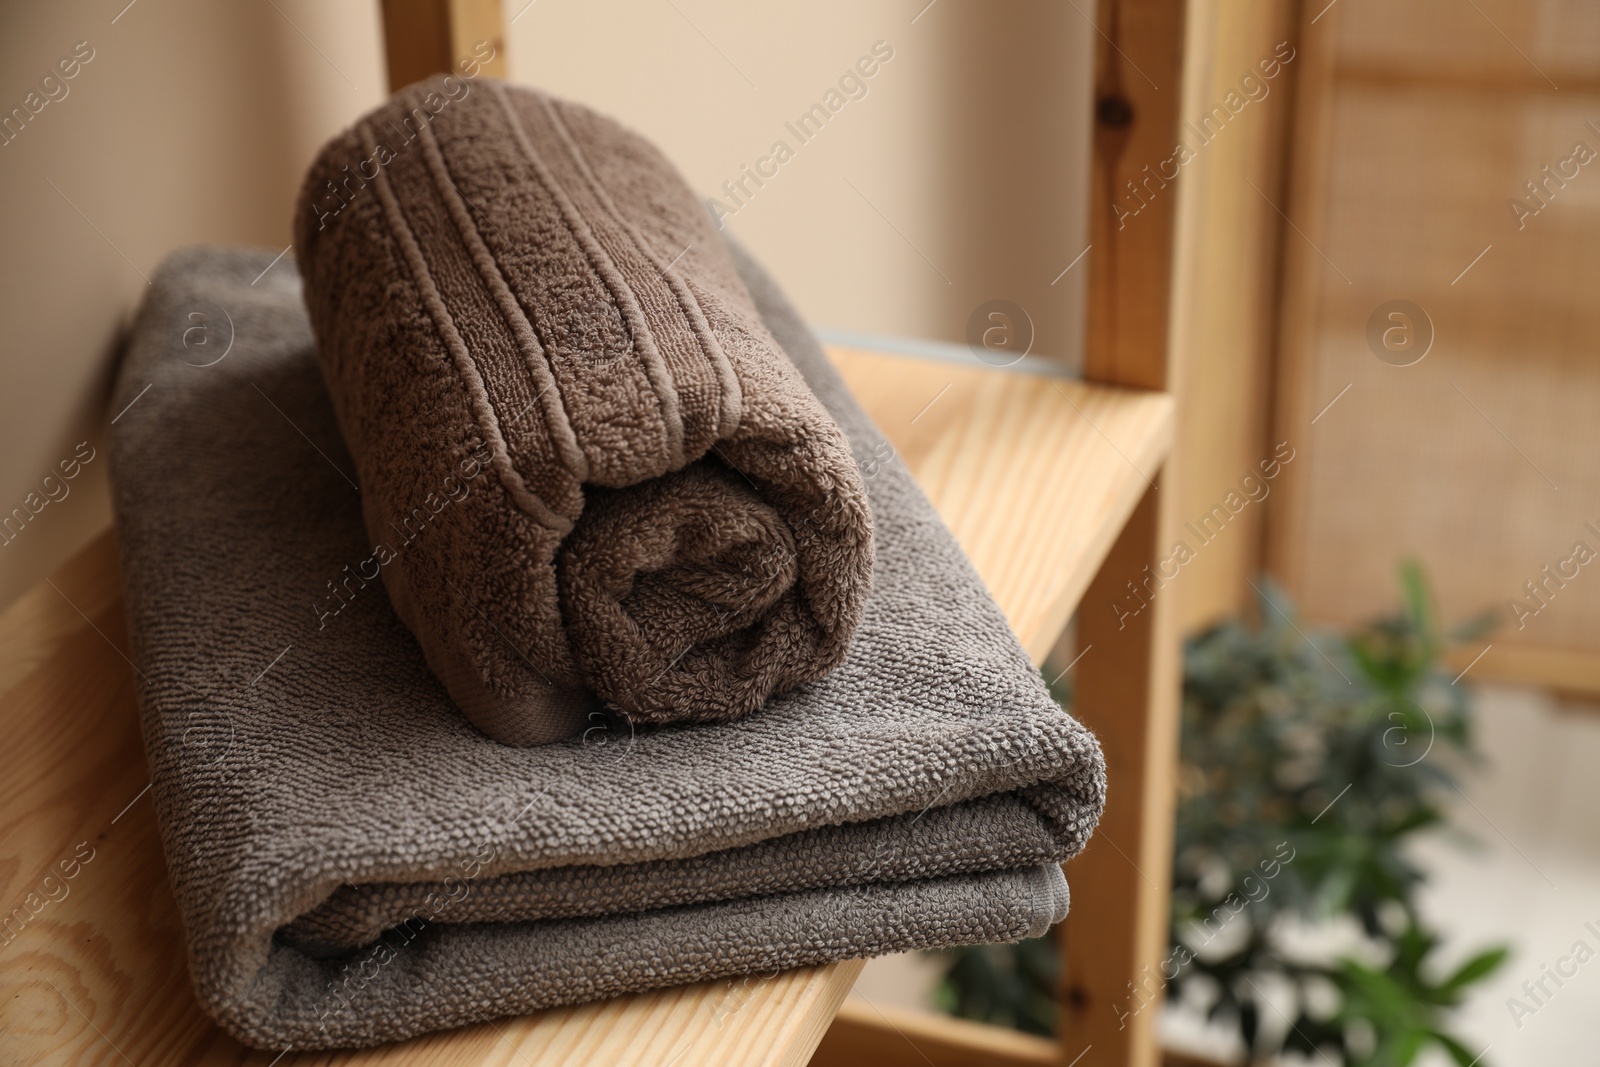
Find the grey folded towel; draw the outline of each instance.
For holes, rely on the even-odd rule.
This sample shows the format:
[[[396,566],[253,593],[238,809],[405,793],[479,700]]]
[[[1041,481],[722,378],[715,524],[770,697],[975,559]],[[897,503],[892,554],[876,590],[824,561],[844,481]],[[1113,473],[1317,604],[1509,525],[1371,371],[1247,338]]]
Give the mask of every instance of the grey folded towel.
[[[840,667],[736,722],[634,729],[614,717],[567,741],[521,749],[492,742],[461,718],[377,584],[356,569],[372,552],[350,463],[318,371],[294,268],[258,251],[189,250],[161,267],[135,325],[111,410],[147,391],[110,429],[116,516],[154,801],[200,1003],[243,1042],[271,1049],[368,1045],[493,1017],[657,987],[903,950],[1030,937],[1065,915],[1067,891],[1057,864],[1083,847],[1104,802],[1103,763],[1093,736],[1055,705],[958,547],[898,461],[863,467],[878,540],[875,579],[855,641]],[[757,267],[735,256],[765,322],[865,462],[887,449],[795,314]],[[467,456],[441,514],[483,489]],[[437,531],[431,521],[394,549],[413,552]],[[330,580],[340,590],[337,611],[326,607]]]
[[[871,513],[847,441],[764,326],[705,210],[668,161],[645,140],[583,107],[494,81],[436,77],[402,91],[324,146],[309,171],[296,218],[295,249],[324,376],[360,481],[375,554],[452,485],[462,456],[482,456],[486,477],[433,522],[433,534],[387,564],[370,565],[456,703],[488,735],[513,744],[546,743],[583,730],[595,695],[636,722],[719,721],[750,714],[772,694],[822,677],[843,658],[871,583]]]

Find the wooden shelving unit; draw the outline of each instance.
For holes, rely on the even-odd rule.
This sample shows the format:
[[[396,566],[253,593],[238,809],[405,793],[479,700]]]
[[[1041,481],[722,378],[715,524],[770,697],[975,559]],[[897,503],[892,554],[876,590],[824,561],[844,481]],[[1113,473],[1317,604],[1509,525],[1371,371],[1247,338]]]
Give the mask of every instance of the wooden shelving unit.
[[[0,956],[0,1059],[7,1062],[120,1063],[119,1052],[143,1067],[192,1062],[267,1064],[274,1056],[246,1050],[221,1033],[200,1010],[189,987],[179,919],[168,889],[152,807],[142,793],[148,781],[127,654],[115,545],[110,531],[0,616],[0,717],[12,738],[0,761],[0,867],[41,873],[82,840],[96,851],[75,890],[40,914]],[[1162,394],[931,361],[883,352],[831,349],[830,354],[958,537],[1036,662],[1040,661],[1146,491],[1172,440],[1172,403]],[[659,991],[508,1020],[355,1054],[288,1054],[279,1064],[665,1063],[682,1050],[681,1064],[804,1064],[826,1031],[862,965],[853,961],[784,974],[752,985],[725,981]]]
[[[1166,197],[1124,231],[1109,214],[1093,214],[1088,381],[923,359],[892,352],[835,347],[830,355],[962,544],[1035,663],[1041,662],[1075,612],[1084,655],[1076,669],[1076,713],[1099,735],[1108,760],[1112,797],[1092,845],[1067,867],[1074,905],[1065,930],[1064,1036],[1058,1045],[975,1024],[926,1017],[899,1020],[852,1007],[829,1033],[862,963],[854,961],[785,973],[770,980],[704,983],[503,1020],[359,1053],[264,1053],[243,1048],[215,1027],[194,1001],[147,788],[112,536],[109,532],[0,616],[0,713],[9,741],[0,752],[0,869],[20,872],[24,886],[83,841],[96,857],[67,897],[46,907],[0,954],[0,1061],[121,1064],[624,1064],[805,1064],[827,1034],[821,1063],[1029,1063],[1154,1065],[1159,1059],[1151,1010],[1120,1026],[1116,1010],[1128,984],[1166,949],[1173,769],[1176,757],[1177,635],[1169,598],[1158,598],[1131,620],[1110,609],[1170,542],[1173,507],[1162,492],[1175,417],[1167,337],[1175,197]],[[1169,149],[1182,82],[1183,0],[1099,0],[1095,203]],[[444,69],[469,42],[503,33],[495,0],[385,0],[389,55],[409,81],[428,69]]]

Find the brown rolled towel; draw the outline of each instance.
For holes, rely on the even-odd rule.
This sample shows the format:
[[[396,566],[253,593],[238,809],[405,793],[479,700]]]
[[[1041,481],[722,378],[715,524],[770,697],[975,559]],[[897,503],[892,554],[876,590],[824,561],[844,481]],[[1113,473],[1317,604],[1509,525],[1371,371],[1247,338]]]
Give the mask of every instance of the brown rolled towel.
[[[871,513],[848,443],[764,325],[706,211],[666,159],[642,138],[584,107],[490,80],[440,77],[411,86],[328,143],[312,166],[297,209],[295,248],[324,376],[358,472],[372,553],[332,581],[318,620],[327,627],[358,585],[378,576],[454,701],[481,730],[508,744],[538,744],[574,734],[602,702],[637,722],[728,721],[750,713],[771,695],[823,676],[844,657],[871,582]]]

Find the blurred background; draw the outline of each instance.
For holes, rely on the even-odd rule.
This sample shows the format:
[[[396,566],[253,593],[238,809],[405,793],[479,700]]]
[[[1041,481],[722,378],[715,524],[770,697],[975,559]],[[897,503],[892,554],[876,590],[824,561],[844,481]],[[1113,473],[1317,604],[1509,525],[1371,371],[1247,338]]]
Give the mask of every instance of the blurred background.
[[[1190,0],[1183,32],[1184,83],[1141,87],[1174,99],[1188,151],[1154,155],[1138,188],[1097,189],[1090,143],[1122,122],[1092,77],[1109,29],[1090,0],[886,0],[749,5],[723,0],[505,0],[507,75],[612,113],[661,145],[734,236],[760,255],[825,338],[879,338],[966,360],[978,308],[1008,300],[1031,325],[1030,359],[1084,364],[1092,211],[1136,227],[1151,203],[1174,208],[1170,339],[1182,368],[1173,489],[1193,556],[1170,586],[1188,642],[1173,935],[1197,960],[1173,980],[1162,1028],[1169,1047],[1220,1062],[1345,1056],[1349,1063],[1589,1063],[1600,989],[1600,774],[1600,533],[1600,361],[1597,357],[1600,273],[1600,6],[1575,0]],[[387,95],[378,4],[367,0],[70,0],[0,8],[0,366],[1,604],[32,586],[110,522],[101,442],[118,343],[157,263],[174,248],[203,241],[287,248],[297,182],[321,142]],[[873,962],[854,994],[878,1004],[952,1012],[1047,1033],[1056,951],[1029,948]],[[1294,834],[1294,855],[1261,903],[1216,914],[1282,834]],[[1337,771],[1354,785],[1313,823],[1287,813]],[[1070,703],[1070,637],[1052,674]],[[793,125],[822,102],[830,117],[802,138]],[[82,470],[67,485],[42,480],[75,457]]]

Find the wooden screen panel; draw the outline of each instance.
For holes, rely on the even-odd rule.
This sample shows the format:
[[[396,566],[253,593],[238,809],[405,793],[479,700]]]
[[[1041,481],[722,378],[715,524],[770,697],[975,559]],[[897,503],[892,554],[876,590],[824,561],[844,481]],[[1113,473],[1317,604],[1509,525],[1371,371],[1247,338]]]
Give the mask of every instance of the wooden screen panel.
[[[1388,609],[1396,600],[1395,567],[1404,556],[1419,557],[1434,580],[1446,618],[1498,607],[1503,625],[1475,674],[1494,675],[1497,660],[1523,647],[1600,657],[1600,582],[1584,570],[1570,582],[1548,585],[1547,607],[1527,596],[1524,584],[1568,559],[1580,539],[1599,552],[1600,507],[1588,492],[1600,450],[1600,422],[1592,414],[1600,389],[1594,290],[1600,283],[1600,157],[1583,166],[1571,160],[1579,141],[1600,154],[1600,132],[1587,124],[1600,110],[1600,20],[1563,4],[1479,4],[1483,12],[1446,16],[1433,0],[1381,4],[1345,0],[1308,31],[1305,48],[1324,75],[1306,82],[1295,160],[1296,194],[1289,211],[1303,235],[1292,235],[1277,436],[1298,450],[1272,520],[1268,563],[1313,619],[1346,625]],[[1433,347],[1414,366],[1393,366],[1375,356],[1367,337],[1368,320],[1381,303],[1399,298],[1422,307],[1432,325]],[[1428,40],[1402,62],[1392,49],[1435,13]],[[1544,182],[1543,203],[1528,194],[1529,181]],[[1513,614],[1513,599],[1539,611]]]
[[[1340,0],[1337,19],[1332,10],[1316,26],[1330,34],[1339,58],[1342,80],[1371,75],[1392,81],[1407,80],[1451,83],[1464,86],[1523,85],[1551,90],[1551,81],[1563,91],[1596,78],[1596,42],[1600,37],[1600,7],[1589,0],[1456,0]],[[1329,0],[1307,0],[1308,17],[1314,17]]]

